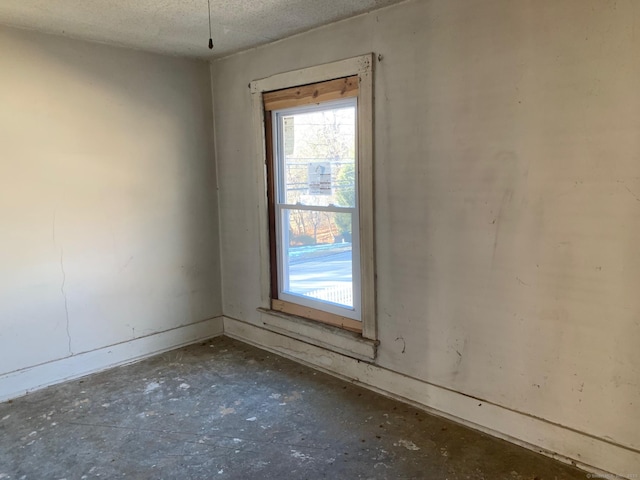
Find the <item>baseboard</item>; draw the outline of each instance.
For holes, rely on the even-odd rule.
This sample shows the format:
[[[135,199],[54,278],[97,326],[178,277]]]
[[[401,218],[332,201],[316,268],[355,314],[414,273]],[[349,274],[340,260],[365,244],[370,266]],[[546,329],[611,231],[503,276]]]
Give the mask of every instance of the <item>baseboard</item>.
[[[566,463],[572,464],[603,478],[611,478],[611,474],[634,479],[640,474],[640,452],[582,432],[475,398],[382,368],[371,363],[364,362],[242,321],[224,316],[224,333],[228,336],[289,358],[317,369],[413,405],[491,435],[511,442]]]
[[[0,375],[0,402],[15,398],[43,388],[132,362],[193,343],[223,334],[223,318],[219,316],[214,318],[160,332],[113,345],[5,374]]]

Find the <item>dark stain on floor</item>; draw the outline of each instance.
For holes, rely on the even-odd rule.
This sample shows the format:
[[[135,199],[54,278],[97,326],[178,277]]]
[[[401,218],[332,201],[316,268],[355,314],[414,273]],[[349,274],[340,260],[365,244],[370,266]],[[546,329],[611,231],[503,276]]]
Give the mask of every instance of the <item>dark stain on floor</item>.
[[[49,388],[0,405],[0,479],[43,480],[113,478],[156,479],[434,479],[585,480],[586,473],[543,456],[422,411],[232,339],[220,337],[205,343],[186,347],[136,363]]]

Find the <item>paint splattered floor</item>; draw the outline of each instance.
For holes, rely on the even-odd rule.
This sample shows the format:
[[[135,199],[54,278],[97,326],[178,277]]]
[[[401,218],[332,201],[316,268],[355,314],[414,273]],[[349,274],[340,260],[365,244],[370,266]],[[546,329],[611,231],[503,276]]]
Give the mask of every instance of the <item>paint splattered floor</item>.
[[[585,473],[513,445],[479,433],[228,338],[217,338],[208,343],[184,348],[140,362],[41,391],[0,406],[0,479],[68,479],[119,478],[150,479],[366,479],[550,479],[586,479]]]

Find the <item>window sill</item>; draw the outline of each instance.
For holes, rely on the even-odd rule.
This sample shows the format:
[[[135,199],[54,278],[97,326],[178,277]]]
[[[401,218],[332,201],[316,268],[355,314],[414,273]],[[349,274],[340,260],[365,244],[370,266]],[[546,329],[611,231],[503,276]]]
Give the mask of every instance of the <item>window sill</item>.
[[[367,339],[356,333],[289,314],[273,310],[258,308],[264,327],[268,330],[317,346],[364,361],[370,361],[376,359],[378,341]]]

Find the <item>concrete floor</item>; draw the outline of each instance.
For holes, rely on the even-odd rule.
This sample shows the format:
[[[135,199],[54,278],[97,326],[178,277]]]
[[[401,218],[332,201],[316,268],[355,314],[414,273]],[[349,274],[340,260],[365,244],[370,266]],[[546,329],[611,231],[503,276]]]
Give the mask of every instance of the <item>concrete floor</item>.
[[[156,479],[388,479],[483,479],[536,480],[585,479],[586,473],[524,449],[439,418],[245,344],[221,336],[207,343],[176,350],[144,361],[43,390],[0,406],[0,479],[69,479],[113,478]]]

